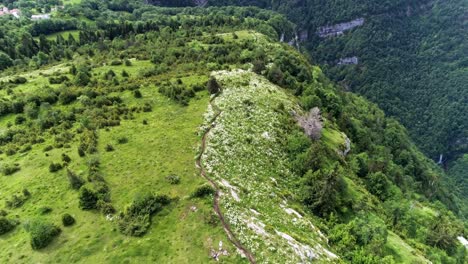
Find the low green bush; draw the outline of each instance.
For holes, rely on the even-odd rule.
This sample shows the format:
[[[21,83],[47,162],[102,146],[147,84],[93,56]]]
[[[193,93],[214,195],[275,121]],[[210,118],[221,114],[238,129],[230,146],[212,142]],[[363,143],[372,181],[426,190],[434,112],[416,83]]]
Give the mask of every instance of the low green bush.
[[[43,215],[51,213],[53,209],[51,207],[45,206],[44,207],[40,207],[38,210],[38,213],[41,215]]]
[[[53,173],[58,171],[62,169],[63,167],[63,165],[59,163],[51,163],[49,166],[49,171]]]
[[[122,136],[118,138],[117,141],[118,144],[123,144],[128,143],[128,138],[124,136]]]
[[[61,233],[61,229],[53,224],[45,222],[41,220],[35,220],[25,225],[25,229],[30,233],[31,241],[30,240],[31,247],[35,250],[41,249],[47,247],[53,240],[57,236]]]
[[[84,210],[90,210],[95,209],[97,208],[98,196],[96,192],[90,188],[86,186],[82,186],[80,189],[79,194],[79,207]]]
[[[112,66],[118,66],[123,64],[123,62],[119,60],[115,60],[110,63]]]
[[[62,224],[67,227],[68,226],[69,226],[73,225],[76,221],[74,217],[67,213],[66,213],[62,215]]]
[[[27,79],[23,77],[19,76],[14,77],[13,79],[9,80],[10,83],[15,84],[23,84],[27,82]]]
[[[69,169],[67,169],[67,175],[71,188],[77,190],[81,188],[85,183],[85,181],[80,177],[72,171]]]
[[[62,161],[66,164],[70,163],[71,161],[71,159],[67,154],[63,153],[62,154]]]
[[[49,77],[49,83],[52,84],[61,84],[67,81],[69,81],[69,78],[65,75],[61,75],[63,76],[52,77],[54,76]]]
[[[7,208],[18,208],[20,207],[28,200],[29,196],[24,195],[20,195],[14,194],[10,199],[6,200],[5,204]]]
[[[105,148],[105,149],[107,152],[111,152],[114,151],[114,147],[110,144],[107,144]]]
[[[137,98],[142,98],[142,94],[140,90],[134,90],[133,93],[134,97]]]
[[[191,197],[201,198],[206,196],[215,194],[215,190],[212,186],[208,184],[206,184],[199,186],[194,192]]]
[[[170,175],[166,177],[166,180],[171,184],[175,185],[180,183],[180,177],[176,175]]]
[[[145,103],[143,107],[142,106],[142,111],[145,112],[152,112],[152,107],[149,103]]]
[[[130,206],[126,208],[125,212],[121,213],[118,224],[120,232],[126,235],[133,236],[142,236],[146,233],[149,228],[151,224],[151,217],[158,212],[162,210],[165,206],[169,204],[171,200],[168,196],[164,195],[147,194],[140,197],[136,198]]]
[[[13,220],[7,219],[6,217],[2,216],[0,218],[0,235],[6,234],[7,233],[11,231],[16,227],[17,223]]]
[[[115,209],[111,203],[103,201],[104,200],[98,200],[98,202],[96,204],[97,209],[99,209],[101,213],[105,215],[114,214],[116,210]]]
[[[2,174],[6,176],[11,175],[19,171],[20,169],[20,168],[19,164],[15,164],[17,163],[13,164],[3,164],[3,167],[2,165],[1,170]]]

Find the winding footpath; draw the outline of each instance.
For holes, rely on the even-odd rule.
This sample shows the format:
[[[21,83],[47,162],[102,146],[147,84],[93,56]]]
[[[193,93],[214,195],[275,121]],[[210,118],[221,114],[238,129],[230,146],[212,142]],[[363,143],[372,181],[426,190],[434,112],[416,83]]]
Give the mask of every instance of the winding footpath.
[[[222,112],[214,103],[215,98],[219,95],[219,93],[210,100],[210,104],[217,113],[216,114],[211,122],[210,126],[204,134],[202,138],[202,142],[200,155],[197,157],[196,162],[197,167],[200,169],[200,174],[207,180],[208,180],[215,190],[214,201],[214,210],[219,218],[227,235],[229,240],[234,244],[236,248],[242,252],[248,259],[250,263],[255,264],[256,262],[254,257],[240,242],[236,237],[232,231],[229,225],[226,221],[220,209],[219,202],[221,193],[219,187],[214,180],[207,176],[206,170],[203,166],[201,161],[202,157],[205,152],[206,148],[206,141],[209,133],[215,125],[215,122],[219,116]]]

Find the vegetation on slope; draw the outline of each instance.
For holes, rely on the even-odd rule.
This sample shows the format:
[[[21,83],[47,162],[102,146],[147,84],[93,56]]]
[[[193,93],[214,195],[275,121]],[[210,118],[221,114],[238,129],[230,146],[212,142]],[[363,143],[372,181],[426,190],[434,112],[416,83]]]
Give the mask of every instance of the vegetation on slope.
[[[468,124],[463,114],[468,111],[466,102],[467,94],[466,84],[468,80],[466,55],[468,35],[464,25],[467,6],[466,1],[430,1],[426,0],[377,2],[373,1],[355,1],[351,0],[337,1],[310,0],[304,1],[232,0],[209,1],[209,5],[252,5],[275,10],[284,14],[299,26],[295,30],[302,40],[313,61],[321,64],[327,76],[348,89],[363,95],[380,106],[387,114],[396,118],[407,128],[412,139],[425,154],[435,161],[439,161],[446,167],[451,167],[456,159],[460,158],[467,152]],[[338,37],[320,38],[317,33],[320,27],[351,21],[358,18],[365,18],[364,25]],[[356,56],[359,61],[358,65],[341,65],[337,63],[342,59]],[[468,209],[468,202],[465,196],[460,196],[464,218]],[[290,32],[285,31],[286,40],[292,39]],[[449,172],[449,178],[457,177]]]
[[[253,8],[171,9],[103,2],[99,6],[88,1],[63,12],[59,16],[87,15],[97,23],[80,24],[79,41],[57,37],[55,42],[39,37],[39,42],[51,49],[39,52],[37,40],[27,37],[18,45],[31,53],[17,54],[14,65],[3,72],[0,108],[2,131],[0,139],[2,165],[9,173],[0,179],[7,220],[16,214],[20,223],[3,221],[10,231],[3,235],[0,246],[5,249],[0,256],[5,262],[53,260],[59,262],[84,260],[111,263],[116,261],[207,262],[212,256],[229,263],[245,262],[229,242],[212,208],[212,192],[193,164],[200,139],[197,132],[208,104],[208,95],[204,90],[211,71],[225,69],[250,69],[264,78],[248,72],[232,76],[218,73],[222,94],[213,102],[226,112],[218,121],[227,129],[217,126],[209,134],[212,148],[204,154],[204,162],[214,162],[211,175],[222,184],[225,179],[221,204],[227,216],[261,213],[256,218],[266,225],[257,224],[270,236],[275,248],[269,248],[259,234],[230,218],[234,230],[245,245],[260,259],[282,260],[290,247],[303,249],[296,259],[309,259],[311,251],[318,257],[331,257],[320,235],[309,224],[319,227],[329,239],[330,250],[346,262],[367,263],[383,259],[387,262],[426,258],[435,262],[452,263],[463,260],[464,248],[457,245],[456,236],[465,233],[463,225],[448,209],[457,210],[453,195],[447,191],[442,181],[440,169],[422,155],[410,141],[403,127],[365,99],[339,89],[291,47],[275,42],[284,30],[293,28],[291,24],[278,14]],[[44,223],[44,232],[59,224],[67,212],[76,220],[74,225],[64,228],[58,236],[45,236],[49,245],[40,251],[33,251],[23,224],[31,221]],[[320,108],[319,136],[307,137],[290,110],[301,116],[316,108]],[[232,150],[216,144],[221,138],[233,143]],[[274,193],[270,198],[264,188],[267,183],[274,187]],[[16,22],[8,25],[15,29],[29,29]],[[399,247],[411,248],[403,254],[391,250]],[[229,168],[224,175],[215,175],[221,168]],[[263,149],[264,153],[253,150],[253,146]],[[221,154],[222,160],[209,160]],[[248,161],[239,154],[250,154]],[[230,151],[237,155],[225,159]],[[253,173],[242,174],[243,168]]]
[[[465,1],[430,1],[426,0],[377,2],[348,0],[336,1],[311,0],[305,1],[273,1],[226,0],[222,1],[210,1],[210,5],[251,5],[270,8],[281,12],[298,25],[297,31],[302,34],[306,33],[307,38],[304,43],[314,60],[322,64],[328,76],[377,103],[390,115],[398,118],[408,129],[412,138],[425,153],[435,160],[442,154],[451,160],[467,152],[467,124],[461,115],[453,114],[467,112],[465,100],[467,95],[463,85],[467,82],[466,75],[466,42],[467,34],[463,24],[467,6]],[[357,18],[365,18],[365,24],[352,32],[339,37],[320,39],[317,34],[319,27],[350,21]],[[359,65],[355,66],[336,65],[339,59],[353,56],[359,57]]]
[[[325,244],[326,239],[312,223],[310,219],[292,209],[288,197],[295,178],[288,167],[287,151],[282,143],[288,132],[286,119],[290,118],[289,112],[297,109],[297,105],[284,91],[253,73],[241,71],[214,72],[216,79],[222,87],[222,92],[214,100],[206,116],[206,123],[210,124],[215,114],[220,111],[208,136],[207,149],[203,156],[202,161],[208,172],[209,177],[213,178],[222,189],[221,206],[226,219],[244,246],[251,250],[259,263],[274,262],[285,262],[289,263],[310,262],[316,259],[333,260],[337,257],[319,244]]]

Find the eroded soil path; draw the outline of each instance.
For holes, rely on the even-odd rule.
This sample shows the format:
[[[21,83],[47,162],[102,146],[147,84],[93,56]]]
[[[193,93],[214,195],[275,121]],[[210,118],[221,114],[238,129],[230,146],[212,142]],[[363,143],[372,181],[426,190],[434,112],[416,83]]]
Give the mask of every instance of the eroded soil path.
[[[232,231],[229,225],[226,221],[220,209],[219,202],[221,193],[219,187],[215,181],[208,176],[204,167],[201,161],[202,157],[205,152],[206,148],[206,143],[208,135],[214,126],[217,119],[222,112],[214,103],[216,96],[210,100],[210,103],[216,113],[209,127],[205,132],[202,138],[202,142],[200,154],[196,160],[196,165],[200,170],[200,174],[207,180],[208,180],[215,190],[214,201],[214,210],[220,220],[227,235],[229,240],[234,244],[236,248],[242,252],[248,259],[250,263],[255,264],[256,262],[254,257],[251,252],[246,249],[240,242],[236,237]]]

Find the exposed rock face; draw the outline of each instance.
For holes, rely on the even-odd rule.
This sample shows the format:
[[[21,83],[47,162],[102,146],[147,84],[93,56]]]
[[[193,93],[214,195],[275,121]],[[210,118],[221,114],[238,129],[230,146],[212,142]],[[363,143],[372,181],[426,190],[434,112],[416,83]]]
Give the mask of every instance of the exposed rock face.
[[[364,24],[364,18],[359,18],[348,22],[337,24],[336,25],[320,27],[318,30],[318,35],[323,38],[328,37],[340,36],[341,35],[346,31],[362,25]]]
[[[360,62],[359,61],[358,57],[354,56],[353,57],[341,58],[338,62],[337,64],[340,65],[356,65]]]
[[[298,121],[300,125],[304,130],[307,135],[311,138],[315,140],[319,140],[321,138],[321,134],[323,127],[323,123],[319,107],[315,107],[310,110],[310,112],[305,116],[301,116],[297,118]]]
[[[195,0],[193,1],[195,5],[199,7],[203,7],[207,5],[208,1],[209,0]]]
[[[459,242],[465,246],[467,249],[468,247],[468,240],[467,240],[462,236],[458,236],[457,238]]]
[[[340,153],[339,154],[343,156],[344,157],[348,156],[347,155],[351,150],[351,142],[349,138],[345,135],[344,134],[345,138],[344,144],[343,146],[343,150],[338,152]]]
[[[309,36],[308,37],[308,32],[307,30],[303,30],[299,32],[299,39],[302,43],[303,42],[307,41]]]

